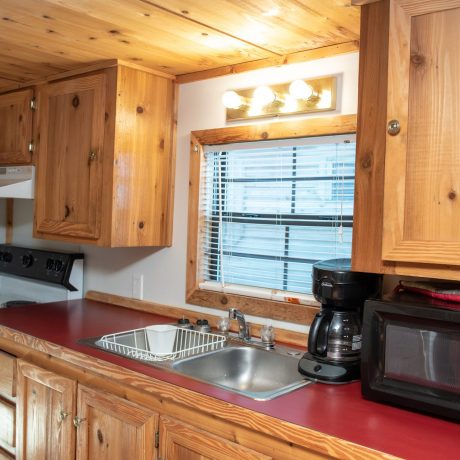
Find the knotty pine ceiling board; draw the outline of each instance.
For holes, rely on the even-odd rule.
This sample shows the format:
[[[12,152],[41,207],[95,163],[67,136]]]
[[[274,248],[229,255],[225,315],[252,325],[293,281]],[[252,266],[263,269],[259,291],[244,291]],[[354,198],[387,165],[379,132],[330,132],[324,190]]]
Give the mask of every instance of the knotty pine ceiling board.
[[[259,46],[272,52],[283,55],[336,44],[359,40],[359,27],[360,9],[351,5],[349,0],[270,0],[266,1],[256,0],[153,0],[154,3],[170,11],[203,24],[212,24],[219,30]]]
[[[350,5],[349,0],[173,0],[0,0],[0,88],[7,86],[1,79],[22,82],[45,77],[107,59],[121,59],[175,75],[185,74],[277,57],[314,48],[355,41],[359,34],[359,9]]]

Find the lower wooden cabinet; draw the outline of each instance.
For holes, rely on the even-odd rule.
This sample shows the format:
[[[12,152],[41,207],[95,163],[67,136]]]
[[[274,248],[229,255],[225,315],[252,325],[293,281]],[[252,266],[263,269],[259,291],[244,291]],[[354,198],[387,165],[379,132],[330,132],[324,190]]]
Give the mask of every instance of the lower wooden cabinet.
[[[268,460],[272,458],[215,435],[209,433],[203,430],[166,416],[161,416],[160,421],[160,447],[159,460],[232,460],[236,459],[243,460]]]
[[[18,359],[18,410],[17,423],[18,437],[17,458],[27,460],[63,460],[67,459],[88,460],[106,459],[115,460],[151,460],[155,458],[155,435],[157,430],[159,415],[136,404],[115,396],[80,385],[75,381]]]
[[[75,412],[76,382],[18,359],[17,418],[17,459],[47,460],[73,460],[75,451],[75,430],[72,423],[72,416]]]
[[[85,387],[80,385],[78,389],[77,418],[74,422],[77,426],[77,441],[76,460],[108,459],[113,460],[151,460],[155,458],[155,435],[157,431],[159,415],[134,403],[127,401],[115,396]]]

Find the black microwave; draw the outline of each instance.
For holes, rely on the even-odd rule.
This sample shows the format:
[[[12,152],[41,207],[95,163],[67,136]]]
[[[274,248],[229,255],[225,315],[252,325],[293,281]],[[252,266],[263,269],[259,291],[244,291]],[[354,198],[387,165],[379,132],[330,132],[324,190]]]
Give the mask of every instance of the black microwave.
[[[441,302],[420,300],[420,296],[402,296],[388,300],[369,300],[364,303],[361,360],[361,371],[362,393],[364,398],[425,412],[438,416],[460,420],[460,305],[451,306],[445,302]]]

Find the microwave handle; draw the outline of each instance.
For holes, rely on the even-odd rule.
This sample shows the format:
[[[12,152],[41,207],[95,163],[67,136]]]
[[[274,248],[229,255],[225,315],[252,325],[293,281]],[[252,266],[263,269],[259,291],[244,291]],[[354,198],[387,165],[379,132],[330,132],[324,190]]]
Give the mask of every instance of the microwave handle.
[[[327,334],[329,326],[329,320],[328,316],[323,312],[321,312],[316,315],[309,332],[308,343],[308,351],[311,353],[323,356],[326,354],[327,346]],[[318,345],[318,337],[322,338],[321,339],[321,343]]]

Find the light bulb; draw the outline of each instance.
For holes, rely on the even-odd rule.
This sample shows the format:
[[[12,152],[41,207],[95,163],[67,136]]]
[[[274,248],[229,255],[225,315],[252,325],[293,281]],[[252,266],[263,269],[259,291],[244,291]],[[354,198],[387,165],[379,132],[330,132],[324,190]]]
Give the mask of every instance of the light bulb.
[[[267,86],[260,86],[255,89],[253,93],[253,104],[259,106],[264,106],[274,102],[276,100],[276,96],[272,89],[271,89]]]
[[[231,109],[237,109],[243,105],[243,100],[241,96],[239,95],[234,91],[227,91],[223,94],[222,98],[222,102],[225,107]]]
[[[312,96],[313,92],[313,88],[303,80],[295,80],[290,84],[289,89],[289,94],[293,97],[297,99],[307,99]]]

